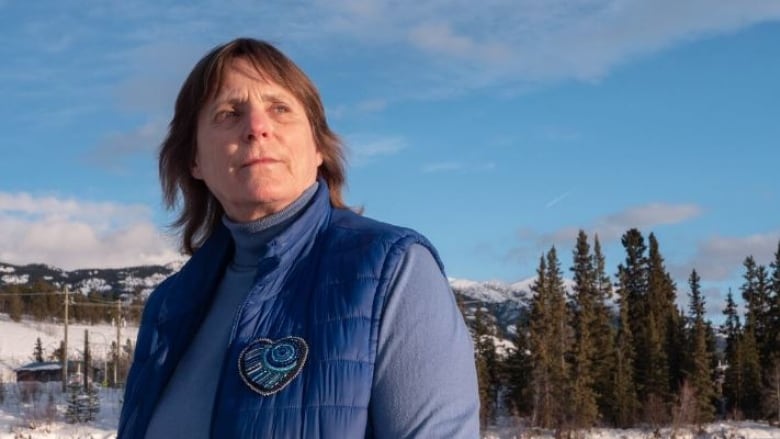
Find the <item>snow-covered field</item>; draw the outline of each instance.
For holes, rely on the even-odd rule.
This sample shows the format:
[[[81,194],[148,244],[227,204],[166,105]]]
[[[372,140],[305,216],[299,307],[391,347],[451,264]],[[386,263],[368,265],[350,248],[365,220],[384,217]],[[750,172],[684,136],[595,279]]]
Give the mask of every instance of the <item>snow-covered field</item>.
[[[10,320],[7,314],[0,313],[0,375],[6,383],[13,377],[13,370],[32,361],[36,339],[40,337],[45,357],[49,356],[59,345],[64,336],[64,327],[60,325],[23,320],[17,323]],[[68,340],[70,356],[75,357],[83,350],[85,329],[89,331],[90,345],[90,350],[95,361],[101,361],[110,350],[111,342],[116,340],[116,328],[109,325],[101,325],[89,326],[78,324],[70,324],[68,330]],[[122,327],[120,331],[120,345],[124,345],[125,341],[130,338],[134,344],[137,334],[137,327]]]
[[[17,323],[10,321],[6,315],[0,313],[0,371],[5,391],[0,398],[0,439],[99,439],[116,437],[116,428],[121,407],[121,390],[102,389],[100,393],[101,407],[96,420],[85,424],[69,424],[64,421],[65,399],[59,383],[44,384],[33,386],[15,383],[13,369],[31,361],[36,338],[41,337],[46,356],[58,346],[62,335],[62,326],[24,321]],[[655,432],[651,429],[596,429],[580,433],[577,437],[597,439],[645,439],[657,437],[728,439],[759,439],[780,438],[780,428],[752,422],[720,422],[707,425],[702,429],[682,428],[674,430],[667,428]],[[77,351],[83,347],[84,328],[90,331],[90,340],[95,361],[101,361],[108,345],[116,338],[116,329],[108,325],[93,326],[71,325],[69,329],[69,344]],[[528,429],[506,420],[501,425],[484,432],[483,439],[554,438],[554,432]],[[137,328],[122,328],[122,343],[128,338],[135,340]]]

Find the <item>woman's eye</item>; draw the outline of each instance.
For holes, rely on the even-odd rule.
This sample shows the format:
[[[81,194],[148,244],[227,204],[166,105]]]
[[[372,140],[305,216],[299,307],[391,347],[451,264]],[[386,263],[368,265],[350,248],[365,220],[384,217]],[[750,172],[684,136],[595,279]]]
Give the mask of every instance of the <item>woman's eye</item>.
[[[271,107],[273,112],[279,114],[289,113],[291,111],[290,107],[285,104],[280,103],[276,103],[278,104],[275,104]]]
[[[233,109],[228,109],[230,110],[222,110],[217,112],[216,117],[217,120],[221,121],[238,118],[240,114],[237,110]]]

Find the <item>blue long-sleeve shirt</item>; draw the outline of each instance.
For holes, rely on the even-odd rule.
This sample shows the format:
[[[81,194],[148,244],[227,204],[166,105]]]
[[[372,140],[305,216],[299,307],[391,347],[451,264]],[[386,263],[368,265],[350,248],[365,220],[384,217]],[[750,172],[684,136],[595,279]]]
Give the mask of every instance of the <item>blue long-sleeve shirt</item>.
[[[399,265],[386,303],[379,335],[370,408],[371,427],[375,438],[404,438],[408,437],[457,439],[478,437],[478,396],[471,338],[455,302],[454,296],[431,254],[425,247],[413,244]],[[210,419],[218,378],[234,315],[253,282],[258,254],[263,245],[298,217],[316,190],[316,184],[285,210],[252,223],[238,224],[226,219],[225,223],[234,238],[236,252],[218,288],[212,307],[162,395],[147,431],[146,438],[208,438],[210,428]]]

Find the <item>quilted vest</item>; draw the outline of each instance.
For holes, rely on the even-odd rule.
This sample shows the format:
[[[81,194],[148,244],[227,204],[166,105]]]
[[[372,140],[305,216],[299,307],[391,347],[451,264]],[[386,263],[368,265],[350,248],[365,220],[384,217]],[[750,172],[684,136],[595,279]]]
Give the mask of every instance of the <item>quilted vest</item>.
[[[258,272],[253,286],[235,316],[229,344],[226,349],[212,415],[211,438],[360,438],[372,436],[369,409],[378,337],[386,296],[401,258],[413,243],[425,245],[439,261],[436,252],[424,237],[411,230],[382,223],[330,206],[327,186],[321,181],[320,187],[303,215],[269,243],[258,263]],[[119,428],[119,438],[142,438],[163,389],[204,317],[223,270],[232,256],[232,241],[227,230],[220,227],[177,274],[165,281],[149,299],[140,329],[134,362],[129,375]],[[259,353],[292,352],[281,344],[290,343],[298,352],[290,372],[268,373],[252,361]]]

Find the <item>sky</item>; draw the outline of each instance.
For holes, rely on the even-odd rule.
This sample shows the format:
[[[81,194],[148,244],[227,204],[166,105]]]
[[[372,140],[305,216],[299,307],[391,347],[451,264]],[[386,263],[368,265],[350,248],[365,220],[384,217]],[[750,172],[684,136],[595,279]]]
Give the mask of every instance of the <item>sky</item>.
[[[163,209],[156,169],[156,150],[164,136],[178,89],[195,62],[212,47],[240,36],[264,39],[280,48],[308,73],[321,92],[330,125],[345,141],[349,158],[347,204],[363,207],[366,216],[420,230],[437,246],[449,277],[513,282],[533,276],[541,254],[555,246],[567,275],[577,230],[600,238],[611,275],[625,256],[619,238],[629,227],[655,234],[682,301],[688,292],[687,278],[694,267],[701,277],[710,313],[719,314],[729,287],[739,294],[742,261],[749,255],[765,266],[772,261],[780,239],[780,4],[777,0],[486,0],[481,2],[454,0],[203,1],[199,2],[78,0],[69,2],[0,0],[0,261],[18,264],[43,263],[67,269],[166,263],[181,257],[168,227],[175,215]]]

